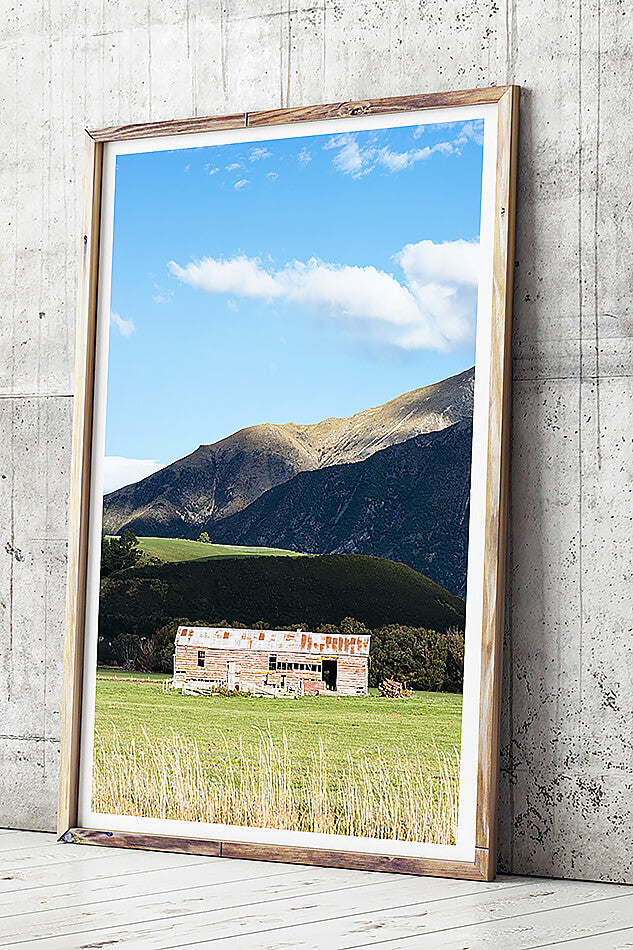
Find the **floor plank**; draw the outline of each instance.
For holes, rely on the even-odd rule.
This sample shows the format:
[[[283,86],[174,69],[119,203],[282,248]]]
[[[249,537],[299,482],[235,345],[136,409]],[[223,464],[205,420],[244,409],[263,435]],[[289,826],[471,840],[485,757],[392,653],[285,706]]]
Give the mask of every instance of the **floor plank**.
[[[90,855],[91,848],[79,846],[61,846],[68,856],[68,860],[53,864],[26,865],[3,871],[0,881],[0,894],[7,894],[35,888],[79,884],[90,881],[119,876],[131,876],[158,870],[171,869],[177,872],[181,867],[204,866],[207,859],[198,856],[139,851],[120,852],[114,849],[99,849],[100,856]],[[144,887],[139,883],[139,891]]]
[[[604,949],[615,950],[619,946],[626,946],[621,935],[633,927],[633,897],[628,893],[618,897],[591,899],[570,906],[523,913],[519,912],[511,916],[463,927],[444,928],[439,932],[421,934],[398,940],[388,940],[389,947],[407,949],[434,950],[440,936],[442,950],[462,950],[466,947],[475,947],[479,950],[492,950],[506,945],[514,950],[543,950],[564,945],[584,950],[589,939],[604,939]],[[347,950],[356,950],[367,943],[347,944]],[[386,942],[376,942],[372,946],[386,946]]]
[[[580,937],[569,940],[556,941],[533,948],[533,950],[631,950],[633,946],[633,928],[625,927],[603,932],[603,934]]]
[[[249,950],[294,950],[376,948],[480,950],[509,946],[514,950],[543,950],[550,947],[584,950],[633,949],[633,888],[608,884],[507,877],[488,884],[354,871],[70,845],[62,845],[43,833],[9,832],[0,835],[0,946],[10,948],[34,947],[43,950],[79,950],[99,946],[170,950],[216,945]]]
[[[212,887],[236,882],[259,881],[273,877],[281,881],[293,871],[272,863],[259,865],[252,861],[250,867],[244,868],[244,863],[217,860],[212,863],[183,864],[176,868],[172,866],[157,867],[150,861],[143,862],[146,866],[131,873],[119,873],[120,865],[114,865],[110,875],[95,877],[89,873],[92,866],[81,861],[81,876],[76,875],[72,883],[67,880],[48,883],[43,875],[39,883],[3,893],[0,888],[0,938],[3,934],[5,921],[12,916],[96,905],[138,897],[140,892],[149,892],[153,895],[187,892],[193,888]],[[137,878],[139,874],[143,875],[142,881]]]
[[[485,885],[437,879],[398,878],[372,885],[367,881],[347,887],[311,890],[291,882],[269,891],[265,883],[243,882],[227,905],[226,894],[202,889],[169,896],[147,894],[108,908],[106,927],[101,907],[96,915],[84,910],[23,916],[16,928],[3,928],[3,947],[15,946],[33,937],[33,929],[58,935],[46,944],[52,950],[72,950],[83,946],[88,934],[111,947],[132,940],[134,947],[153,950],[205,942],[211,944],[221,942],[223,946],[250,938],[262,949],[287,946],[314,947],[317,934],[327,932],[327,949],[371,945],[387,936],[391,942],[400,937],[419,937],[466,925],[494,921],[495,916],[512,917],[573,905],[579,900],[598,899],[609,892],[611,886],[560,882],[555,889],[546,881],[509,885]]]
[[[407,902],[413,903],[481,893],[482,885],[461,881],[445,881],[435,878],[405,878],[395,875],[370,875],[362,872],[339,869],[314,869],[297,866],[292,873],[222,883],[214,872],[212,885],[181,887],[177,877],[172,879],[172,888],[158,893],[148,887],[144,893],[109,902],[107,887],[98,903],[75,905],[67,900],[61,909],[22,914],[0,921],[0,944],[6,946],[16,940],[36,937],[43,932],[56,933],[72,947],[72,935],[78,931],[100,932],[105,918],[108,923],[106,940],[121,939],[131,921],[146,921],[158,926],[162,920],[167,924],[184,917],[179,938],[185,940],[190,929],[195,940],[199,931],[197,916],[201,915],[205,934],[212,927],[214,935],[224,938],[239,932],[259,932],[260,928],[274,928],[290,914],[296,922],[311,922],[320,905],[326,906],[329,914],[340,915],[360,906],[384,909]],[[224,860],[227,870],[219,869],[220,873],[230,875],[232,862]],[[147,944],[139,938],[138,946],[155,946],[152,938]],[[485,885],[486,890],[495,889],[494,885]]]
[[[5,831],[0,838],[0,853],[3,855],[12,851],[19,850],[24,850],[25,847],[29,848],[42,847],[50,847],[56,845],[56,837],[50,833],[44,832]],[[25,841],[25,835],[29,838]]]

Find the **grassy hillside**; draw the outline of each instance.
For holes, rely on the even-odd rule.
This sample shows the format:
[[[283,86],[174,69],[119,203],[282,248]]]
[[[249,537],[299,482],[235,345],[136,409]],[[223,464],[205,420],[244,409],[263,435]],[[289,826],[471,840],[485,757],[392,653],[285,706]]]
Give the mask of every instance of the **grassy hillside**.
[[[206,543],[189,540],[173,538],[148,538],[139,538],[139,546],[145,555],[167,562],[179,562],[196,560],[214,557],[240,557],[274,555],[279,556],[298,556],[297,552],[274,548]]]
[[[354,555],[288,556],[252,556],[246,557],[220,557],[143,566],[119,572],[102,581],[100,612],[100,635],[110,637],[123,633],[148,635],[176,617],[186,617],[210,624],[224,623],[267,624],[281,629],[298,623],[310,628],[325,623],[338,623],[346,617],[353,617],[372,628],[398,623],[441,630],[456,626],[464,629],[464,602],[411,568],[385,559]]]

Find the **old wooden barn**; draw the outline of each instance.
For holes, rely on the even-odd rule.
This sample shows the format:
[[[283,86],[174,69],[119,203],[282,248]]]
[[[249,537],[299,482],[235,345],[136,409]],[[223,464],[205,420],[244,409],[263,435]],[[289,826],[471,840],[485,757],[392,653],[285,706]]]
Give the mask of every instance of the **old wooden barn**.
[[[325,693],[343,696],[367,695],[370,636],[343,636],[309,632],[180,626],[177,631],[175,642],[173,686],[187,691],[204,692],[220,686],[262,695],[314,695]]]

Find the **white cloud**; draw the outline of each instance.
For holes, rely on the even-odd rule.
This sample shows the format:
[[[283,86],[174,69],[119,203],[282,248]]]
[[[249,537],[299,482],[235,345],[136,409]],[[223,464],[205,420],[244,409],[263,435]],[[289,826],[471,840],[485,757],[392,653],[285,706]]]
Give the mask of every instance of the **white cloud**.
[[[243,255],[228,260],[208,258],[190,263],[184,268],[172,261],[168,265],[172,274],[182,282],[210,293],[223,293],[272,301],[276,299],[326,313],[339,320],[355,335],[377,339],[405,349],[425,349],[449,351],[472,340],[476,313],[478,243],[461,241],[438,244],[428,241],[406,245],[393,260],[403,271],[402,279],[371,266],[350,266],[326,263],[314,257],[306,262],[293,261],[276,270]]]
[[[151,460],[134,459],[116,456],[105,456],[103,468],[103,492],[106,494],[126,485],[131,484],[154,473],[164,467],[164,463]]]
[[[431,146],[418,147],[399,152],[395,151],[388,147],[377,147],[375,138],[360,146],[357,137],[350,133],[332,136],[322,148],[335,151],[332,161],[334,166],[343,173],[358,178],[370,173],[375,169],[381,167],[393,174],[410,168],[418,162],[427,160],[435,154],[460,154],[462,148],[470,141],[483,145],[483,127],[479,122],[464,124],[451,141],[443,141]],[[421,126],[414,131],[414,137],[418,138],[427,127]]]
[[[297,156],[297,160],[301,165],[305,166],[311,162],[312,158],[310,151],[304,146],[299,152]]]
[[[357,177],[371,169],[370,167],[363,169],[364,162],[369,160],[370,146],[365,147],[362,151],[354,137],[350,133],[331,137],[322,148],[326,150],[335,149],[336,153],[333,158],[333,164],[340,172],[349,173]]]
[[[254,147],[249,154],[249,161],[254,162],[272,157],[272,152],[268,148],[264,147]]]
[[[158,304],[168,303],[174,297],[174,290],[170,288],[165,288],[154,282],[154,288],[155,292],[152,297],[153,301]]]
[[[269,298],[277,295],[277,285],[274,278],[264,270],[258,261],[239,256],[229,260],[207,258],[197,263],[190,263],[183,269],[173,261],[168,264],[170,272],[180,281],[211,293],[226,293],[255,298]]]
[[[245,166],[240,162],[235,162],[226,166],[226,170],[230,172],[240,169],[241,169]]]
[[[237,181],[233,186],[235,190],[240,190],[249,184],[249,180],[244,178]]]
[[[402,152],[395,152],[387,148],[382,148],[377,151],[376,159],[376,163],[384,166],[389,172],[398,172],[410,167],[420,161],[428,160],[435,153],[452,154],[455,150],[452,144],[447,142],[441,142],[431,147],[416,148]]]
[[[205,164],[203,167],[204,171],[211,176],[219,172],[220,171],[219,167],[213,167],[209,164]]]
[[[455,146],[462,148],[468,141],[472,141],[479,146],[483,146],[484,142],[484,128],[482,119],[465,124],[455,140]]]
[[[460,239],[453,242],[435,243],[429,240],[424,240],[415,244],[408,244],[401,250],[396,259],[407,275],[418,283],[439,282],[450,284],[469,284],[477,286],[479,271],[479,242]]]
[[[274,172],[269,172],[268,171],[267,176],[271,181],[275,181],[279,176],[278,173]]]
[[[129,337],[133,332],[135,328],[132,319],[125,320],[117,313],[111,310],[110,317],[110,323],[117,327],[122,336]]]

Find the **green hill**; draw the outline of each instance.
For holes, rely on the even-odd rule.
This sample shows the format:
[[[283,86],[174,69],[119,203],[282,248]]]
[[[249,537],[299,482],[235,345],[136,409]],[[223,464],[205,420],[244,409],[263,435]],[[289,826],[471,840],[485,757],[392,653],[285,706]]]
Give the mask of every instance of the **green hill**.
[[[279,556],[300,556],[295,552],[276,548],[207,543],[189,540],[173,538],[148,538],[139,538],[139,546],[145,555],[167,562],[177,562],[197,560],[213,557],[243,557],[272,555]]]
[[[146,636],[177,617],[187,617],[210,625],[226,623],[253,626],[264,623],[274,628],[285,628],[297,623],[311,629],[325,623],[338,623],[346,617],[354,617],[371,628],[397,623],[442,630],[464,626],[464,602],[409,567],[386,559],[355,555],[287,556],[252,556],[246,557],[217,557],[137,567],[113,574],[102,582],[100,608],[100,636],[110,638],[125,634]]]

